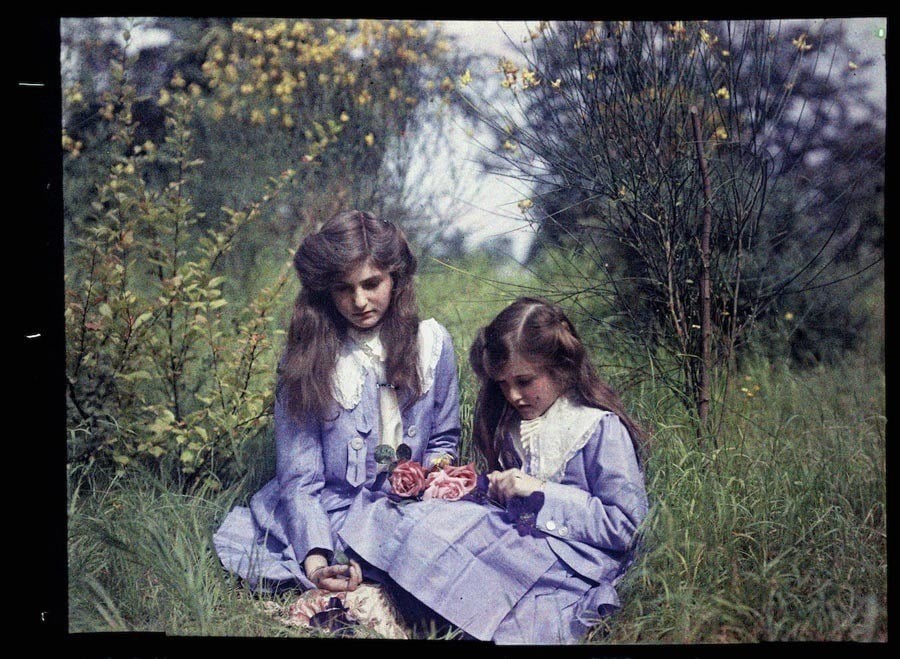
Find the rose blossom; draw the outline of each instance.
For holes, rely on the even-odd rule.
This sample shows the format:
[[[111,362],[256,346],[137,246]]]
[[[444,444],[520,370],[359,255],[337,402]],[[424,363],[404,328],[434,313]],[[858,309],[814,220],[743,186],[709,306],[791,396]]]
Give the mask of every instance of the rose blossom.
[[[436,499],[442,499],[454,501],[459,499],[475,488],[476,477],[470,464],[462,467],[447,467],[443,469],[431,472],[428,476],[428,485],[423,495],[423,500]]]
[[[469,463],[469,464],[458,466],[445,466],[444,471],[450,476],[456,478],[461,478],[464,482],[464,486],[467,492],[468,492],[475,488],[477,483],[477,474],[474,468],[474,463]]]
[[[395,494],[404,497],[414,497],[421,493],[426,484],[426,474],[424,468],[417,462],[407,460],[403,460],[398,463],[390,475],[390,482]]]

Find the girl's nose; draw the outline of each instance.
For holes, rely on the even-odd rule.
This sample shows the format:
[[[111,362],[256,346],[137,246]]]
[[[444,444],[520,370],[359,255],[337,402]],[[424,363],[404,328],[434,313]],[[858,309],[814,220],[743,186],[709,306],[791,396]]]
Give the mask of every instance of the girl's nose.
[[[364,293],[361,289],[354,292],[354,304],[357,308],[361,309],[365,307],[366,303],[366,298]]]

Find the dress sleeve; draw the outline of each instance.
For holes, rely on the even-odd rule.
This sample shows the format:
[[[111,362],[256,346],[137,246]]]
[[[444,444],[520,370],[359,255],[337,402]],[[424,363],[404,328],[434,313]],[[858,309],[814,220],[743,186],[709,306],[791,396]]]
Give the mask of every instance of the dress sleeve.
[[[333,546],[329,520],[319,497],[324,486],[324,465],[321,422],[312,419],[301,422],[290,415],[280,397],[276,397],[274,415],[275,420],[276,476],[280,489],[280,505],[285,512],[286,531],[297,558],[301,563],[310,550],[318,548],[333,552]]]
[[[451,337],[445,328],[441,327],[442,341],[441,354],[435,370],[433,422],[429,439],[424,455],[425,465],[431,465],[431,460],[447,453],[455,460],[458,456],[458,447],[461,431],[459,416],[459,392],[456,356]]]
[[[623,551],[630,549],[637,529],[647,513],[647,500],[644,481],[627,428],[615,414],[607,414],[601,420],[593,436],[582,450],[581,456],[585,463],[586,489],[573,484],[549,482],[544,485],[545,503],[537,515],[536,524],[538,529],[563,540],[582,542],[604,550]]]

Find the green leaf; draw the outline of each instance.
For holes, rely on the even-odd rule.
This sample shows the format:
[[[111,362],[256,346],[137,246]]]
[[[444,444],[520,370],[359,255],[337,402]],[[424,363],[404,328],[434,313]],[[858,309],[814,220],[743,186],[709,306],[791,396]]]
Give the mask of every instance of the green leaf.
[[[153,313],[151,312],[146,312],[139,315],[135,320],[133,324],[133,328],[135,329],[152,317]]]
[[[222,307],[228,303],[226,299],[218,298],[209,304],[210,309],[216,309]]]
[[[105,302],[99,305],[98,310],[101,315],[108,318],[112,318],[113,314],[111,307]]]

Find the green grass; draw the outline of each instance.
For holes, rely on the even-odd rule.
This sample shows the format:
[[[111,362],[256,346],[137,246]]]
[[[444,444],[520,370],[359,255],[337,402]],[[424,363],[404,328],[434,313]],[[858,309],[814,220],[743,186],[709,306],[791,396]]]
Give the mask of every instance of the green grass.
[[[624,607],[594,632],[588,643],[701,643],[775,641],[885,641],[887,637],[887,586],[884,365],[880,359],[850,357],[839,365],[807,371],[792,371],[785,365],[751,360],[731,382],[715,409],[713,431],[699,439],[693,419],[673,407],[665,387],[650,380],[624,396],[639,417],[654,428],[652,451],[646,467],[651,508],[643,533],[643,550],[618,589]],[[157,475],[139,471],[111,481],[82,467],[69,472],[69,625],[72,632],[121,631],[164,631],[171,635],[254,636],[308,636],[310,632],[282,625],[262,609],[261,601],[240,586],[221,569],[212,547],[211,536],[227,511],[255,491],[274,471],[270,432],[245,447],[246,478],[223,491],[202,490],[189,497]],[[470,431],[475,385],[465,357],[473,334],[510,300],[511,294],[487,282],[489,266],[475,263],[464,270],[428,269],[420,278],[422,317],[434,316],[452,332],[460,370],[464,458],[471,458]],[[437,638],[426,630],[420,638]]]

